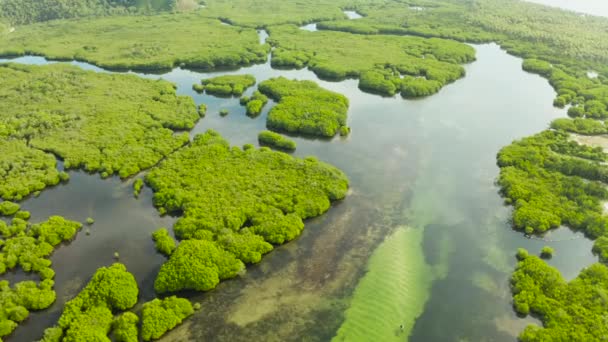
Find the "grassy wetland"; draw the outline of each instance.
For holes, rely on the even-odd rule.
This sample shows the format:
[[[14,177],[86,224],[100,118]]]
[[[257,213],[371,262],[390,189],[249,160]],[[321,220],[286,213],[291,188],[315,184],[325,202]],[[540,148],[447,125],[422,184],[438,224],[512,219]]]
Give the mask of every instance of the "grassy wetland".
[[[4,340],[140,340],[338,340],[486,341],[601,340],[604,302],[589,300],[591,294],[604,292],[608,249],[605,213],[606,154],[601,148],[607,116],[604,20],[515,1],[316,1],[305,6],[295,1],[208,1],[201,5],[186,1],[93,1],[62,7],[50,0],[42,7],[34,2],[0,1],[0,52],[14,63],[0,65],[4,114],[0,115],[0,213],[0,260],[2,264],[0,334]],[[264,144],[294,150],[289,154],[268,149]],[[309,32],[297,27],[306,24],[321,30]]]

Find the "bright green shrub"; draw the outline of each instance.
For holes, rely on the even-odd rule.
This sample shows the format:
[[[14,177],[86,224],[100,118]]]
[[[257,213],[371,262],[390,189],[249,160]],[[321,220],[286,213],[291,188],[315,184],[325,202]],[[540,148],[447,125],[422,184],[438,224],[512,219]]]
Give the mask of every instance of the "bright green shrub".
[[[543,327],[536,325],[529,325],[519,336],[519,340],[527,342],[536,341],[598,341],[608,334],[608,327],[602,323],[607,304],[602,300],[598,300],[608,289],[608,268],[601,264],[595,264],[585,269],[574,279],[568,283],[562,277],[558,270],[548,265],[537,256],[530,256],[519,262],[511,280],[514,306],[518,313],[522,315],[533,314],[542,319]]]
[[[139,197],[140,194],[142,189],[143,189],[144,183],[143,179],[139,178],[138,178],[134,181],[133,185],[134,191],[134,195],[136,198]]]
[[[246,106],[246,114],[251,117],[257,117],[261,112],[264,107],[268,101],[268,97],[256,90],[251,97],[245,97],[241,98],[241,104]]]
[[[253,75],[225,75],[224,76],[220,76],[202,80],[203,89],[209,94],[223,96],[239,96],[247,89],[257,83]]]
[[[31,213],[28,211],[18,211],[15,215],[14,217],[17,218],[24,220],[29,220],[31,216]]]
[[[162,265],[154,285],[156,291],[160,293],[188,290],[206,291],[214,288],[222,280],[234,277],[244,268],[244,264],[232,254],[220,248],[214,242],[199,240],[186,240],[181,242],[175,251],[166,263]]]
[[[11,216],[15,214],[19,211],[20,207],[20,205],[16,203],[8,201],[2,201],[4,202],[0,202],[0,215],[5,216]]]
[[[586,135],[593,135],[608,134],[608,127],[602,122],[596,120],[583,118],[567,119],[569,118],[560,118],[555,120],[551,124],[551,128],[558,130],[562,130],[568,132]]]
[[[159,228],[157,231],[153,232],[152,237],[155,242],[156,248],[158,251],[167,256],[170,256],[176,248],[176,244],[174,239],[170,236],[168,230],[165,228]]]
[[[548,246],[544,246],[541,251],[541,257],[546,259],[550,258],[555,254],[554,249]]]
[[[259,86],[260,92],[279,102],[268,114],[267,127],[276,130],[311,135],[331,137],[335,135],[342,126],[346,125],[348,105],[348,99],[342,95],[324,89],[311,81],[297,81],[279,77],[262,82]]]
[[[133,275],[127,271],[124,265],[116,263],[111,266],[99,268],[85,287],[76,297],[66,303],[64,310],[58,322],[58,326],[46,330],[44,342],[52,341],[59,335],[58,328],[62,329],[63,341],[109,341],[107,336],[112,327],[114,311],[122,311],[133,307],[137,302],[139,289]],[[49,340],[45,340],[48,335]]]
[[[116,342],[138,342],[138,327],[139,317],[135,314],[131,312],[126,312],[113,320],[113,332]]]
[[[280,149],[291,151],[295,150],[297,146],[295,142],[277,133],[269,131],[263,131],[258,134],[258,139],[260,144],[274,147]]]
[[[189,300],[173,296],[162,299],[155,299],[144,304],[142,310],[142,340],[147,341],[154,339],[158,339],[166,333],[178,325],[186,318],[193,314],[194,310]]]
[[[606,236],[601,236],[595,240],[592,251],[593,251],[593,253],[599,256],[599,260],[603,263],[608,263],[608,237]]]

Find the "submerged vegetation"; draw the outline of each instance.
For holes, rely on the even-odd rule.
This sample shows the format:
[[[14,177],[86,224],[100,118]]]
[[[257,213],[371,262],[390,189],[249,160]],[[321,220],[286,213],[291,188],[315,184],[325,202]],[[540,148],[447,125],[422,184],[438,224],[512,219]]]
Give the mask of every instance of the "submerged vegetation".
[[[292,140],[277,133],[269,131],[263,131],[258,134],[258,139],[260,144],[270,146],[278,149],[290,151],[295,151],[297,144]]]
[[[173,292],[186,289],[203,291],[212,289],[223,279],[234,277],[244,268],[244,264],[260,262],[262,256],[272,250],[272,244],[279,244],[295,239],[304,228],[303,219],[320,215],[329,209],[331,201],[342,199],[346,195],[348,181],[344,174],[336,168],[312,158],[302,160],[264,148],[258,149],[250,148],[243,150],[233,147],[216,132],[210,131],[202,135],[197,135],[189,146],[171,155],[146,176],[146,181],[154,191],[154,202],[161,212],[182,213],[181,217],[173,227],[178,238],[184,239],[162,267],[155,282],[155,289],[159,292]],[[174,179],[181,179],[178,185]]]
[[[212,95],[223,96],[238,96],[242,95],[244,91],[256,83],[255,77],[251,75],[223,75],[225,76],[220,76],[202,80],[200,87],[195,88],[199,93],[203,90]]]
[[[279,103],[270,110],[267,120],[267,127],[274,130],[318,136],[333,137],[338,133],[341,127],[346,126],[348,106],[348,99],[342,95],[322,88],[312,81],[304,81],[290,80],[280,77],[261,82],[258,90]]]
[[[541,341],[599,341],[608,335],[608,329],[605,323],[605,313],[608,309],[608,305],[603,298],[608,288],[608,268],[601,264],[595,264],[583,270],[576,278],[569,282],[564,279],[556,268],[548,265],[538,257],[530,255],[521,259],[511,279],[513,294],[514,306],[517,312],[522,315],[535,314],[542,320],[544,326],[530,325],[519,335],[519,340],[524,342]]]

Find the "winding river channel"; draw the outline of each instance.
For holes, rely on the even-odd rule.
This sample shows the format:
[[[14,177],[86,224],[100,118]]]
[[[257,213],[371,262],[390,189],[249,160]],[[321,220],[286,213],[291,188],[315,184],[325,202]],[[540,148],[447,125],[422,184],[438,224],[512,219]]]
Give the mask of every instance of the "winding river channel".
[[[399,293],[412,290],[411,297],[428,298],[413,317],[397,317],[413,323],[410,341],[512,341],[529,320],[522,320],[513,313],[508,279],[515,263],[514,253],[519,246],[535,251],[548,244],[558,251],[550,262],[570,278],[597,259],[591,255],[591,241],[566,229],[556,230],[542,239],[529,239],[511,229],[509,222],[510,208],[505,206],[494,183],[499,171],[494,158],[499,149],[513,140],[545,129],[553,118],[566,116],[565,111],[552,107],[554,92],[546,80],[521,70],[521,60],[505,53],[496,44],[476,45],[477,61],[466,66],[467,76],[430,97],[416,100],[380,97],[359,91],[356,80],[325,82],[307,70],[273,70],[269,63],[225,72],[200,73],[179,68],[161,75],[136,74],[146,78],[160,78],[176,83],[178,94],[187,95],[208,106],[207,116],[192,130],[192,136],[213,128],[235,145],[257,144],[257,134],[264,129],[269,106],[255,119],[247,117],[237,98],[218,98],[193,92],[192,84],[215,75],[249,73],[259,81],[278,76],[314,80],[325,88],[344,94],[350,99],[349,119],[352,135],[331,140],[292,138],[299,144],[295,156],[314,155],[341,168],[350,177],[352,192],[325,215],[308,221],[303,236],[275,250],[239,278],[225,282],[209,293],[189,295],[203,308],[164,338],[168,341],[329,341],[341,326],[352,297],[366,272],[368,261],[386,237],[398,231],[412,231],[422,237],[419,241],[402,246],[412,258],[396,252],[395,268],[386,274],[405,274],[406,286],[377,295],[397,307],[410,305]],[[50,309],[33,314],[8,340],[31,341],[40,338],[44,328],[55,323],[65,302],[77,293],[98,267],[112,264],[115,250],[140,284],[142,301],[154,298],[152,283],[164,258],[156,253],[149,233],[162,226],[170,227],[176,218],[160,217],[152,205],[150,189],[145,189],[139,199],[132,198],[132,183],[71,170],[69,183],[44,191],[39,197],[26,200],[22,206],[33,213],[33,223],[54,214],[81,221],[90,216],[96,219],[89,236],[81,232],[73,242],[58,249],[53,256],[58,300]],[[441,268],[435,277],[419,285],[413,262]],[[43,64],[49,62],[39,57],[22,57],[11,60],[16,63]],[[356,323],[362,331],[375,329],[373,320]],[[382,321],[384,307],[378,304],[371,308]],[[72,62],[82,68],[105,72],[89,64]],[[8,275],[12,279],[28,278],[19,272]],[[222,118],[217,112],[227,108],[231,114]],[[407,339],[396,331],[395,340]]]

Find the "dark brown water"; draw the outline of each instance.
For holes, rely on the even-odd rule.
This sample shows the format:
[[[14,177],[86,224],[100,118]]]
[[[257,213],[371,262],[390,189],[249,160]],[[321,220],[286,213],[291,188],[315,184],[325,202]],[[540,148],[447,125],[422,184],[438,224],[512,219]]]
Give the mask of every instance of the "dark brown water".
[[[202,310],[165,337],[166,341],[326,341],[331,339],[341,324],[351,296],[365,270],[367,260],[379,243],[397,227],[405,225],[424,230],[423,250],[428,263],[433,264],[446,247],[449,255],[445,276],[434,282],[423,313],[416,322],[410,339],[414,341],[513,341],[525,322],[516,317],[511,309],[508,279],[515,263],[513,255],[517,247],[525,247],[536,253],[544,245],[555,247],[556,255],[550,262],[572,278],[580,269],[596,260],[591,254],[591,242],[565,229],[551,234],[551,242],[526,239],[509,227],[510,208],[504,206],[494,183],[498,173],[494,158],[499,149],[513,140],[543,130],[553,118],[565,116],[564,111],[551,107],[554,91],[544,79],[521,71],[521,59],[507,55],[495,45],[476,45],[478,61],[466,66],[467,76],[431,97],[417,100],[381,97],[360,92],[354,79],[334,83],[319,80],[308,70],[292,71],[274,70],[267,64],[254,66],[233,72],[201,73],[178,69],[163,75],[140,75],[149,78],[162,78],[178,84],[178,91],[208,105],[208,114],[193,130],[192,135],[213,128],[234,144],[257,143],[257,133],[264,129],[268,106],[260,117],[253,119],[246,116],[237,99],[222,99],[194,93],[190,87],[204,78],[222,74],[251,73],[260,81],[280,75],[291,78],[316,80],[323,87],[342,93],[350,98],[349,123],[353,133],[347,138],[337,137],[329,141],[293,137],[298,146],[295,156],[314,155],[341,168],[351,179],[351,194],[322,217],[308,221],[303,236],[275,250],[240,278],[222,283],[215,291],[191,296],[202,304]],[[87,281],[97,267],[112,263],[115,250],[140,283],[143,301],[152,297],[152,281],[164,259],[155,252],[149,233],[161,226],[171,226],[173,218],[160,218],[151,204],[151,193],[146,189],[138,201],[132,197],[131,184],[73,171],[69,184],[42,192],[41,197],[25,201],[23,206],[34,214],[34,221],[56,213],[78,221],[90,216],[96,220],[89,236],[81,232],[70,245],[63,246],[53,255],[58,301],[51,309],[34,315],[16,331],[9,341],[29,341],[40,337],[44,328],[55,322],[64,300],[72,297]],[[24,63],[45,63],[42,58],[26,57],[15,60]],[[231,112],[223,118],[217,113],[224,108]],[[86,68],[98,69],[85,64],[75,63]]]

